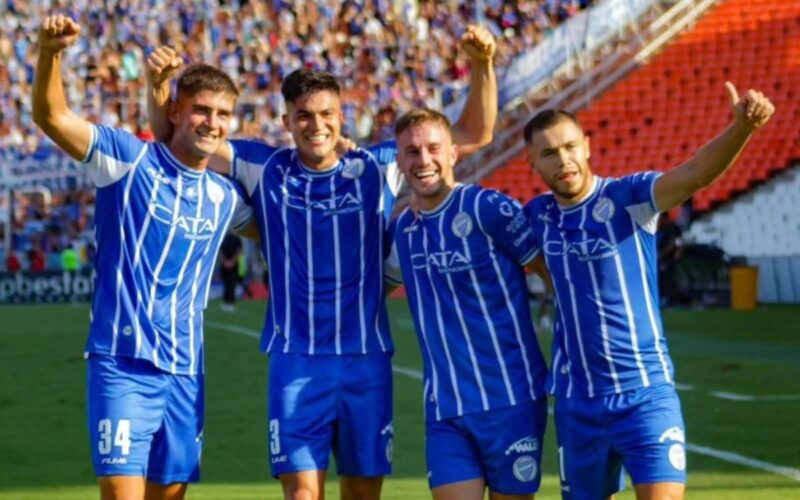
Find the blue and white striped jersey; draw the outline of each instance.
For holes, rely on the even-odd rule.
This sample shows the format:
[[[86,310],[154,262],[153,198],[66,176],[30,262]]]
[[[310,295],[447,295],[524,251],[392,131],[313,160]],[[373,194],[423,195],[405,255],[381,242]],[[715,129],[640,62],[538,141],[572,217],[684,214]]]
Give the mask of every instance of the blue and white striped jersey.
[[[387,269],[387,280],[405,283],[413,319],[424,361],[426,420],[437,420],[524,403],[541,397],[545,392],[546,366],[532,326],[525,275],[522,265],[531,261],[538,253],[530,223],[517,202],[498,192],[477,186],[457,185],[437,210],[421,212],[418,219],[406,208],[392,229],[394,241]]]
[[[553,362],[549,380],[550,392],[559,396],[591,397],[616,393],[673,381],[672,366],[663,332],[659,309],[657,279],[657,257],[655,236],[658,214],[653,196],[654,183],[659,173],[646,172],[615,179],[595,177],[593,190],[588,198],[575,206],[560,207],[551,193],[538,196],[524,207],[542,247],[555,290],[558,309],[554,331]]]
[[[271,292],[260,347],[268,352],[315,354],[362,354],[393,351],[384,299],[383,271],[385,231],[402,178],[394,162],[384,166],[371,152],[360,149],[348,153],[331,169],[319,172],[303,166],[295,148],[276,149],[258,141],[231,141],[235,153],[232,176],[243,185],[252,204],[262,237],[262,251],[269,269],[269,285]],[[375,151],[383,158],[394,159],[394,143],[389,143]]]
[[[91,145],[85,159],[96,188],[95,234],[97,245],[94,291],[90,331],[85,351],[104,355],[133,357],[150,361],[158,368],[176,374],[196,374],[203,372],[203,311],[207,304],[211,275],[222,238],[228,229],[243,226],[253,215],[234,183],[214,172],[193,170],[181,164],[164,144],[144,142],[119,129],[93,126]]]

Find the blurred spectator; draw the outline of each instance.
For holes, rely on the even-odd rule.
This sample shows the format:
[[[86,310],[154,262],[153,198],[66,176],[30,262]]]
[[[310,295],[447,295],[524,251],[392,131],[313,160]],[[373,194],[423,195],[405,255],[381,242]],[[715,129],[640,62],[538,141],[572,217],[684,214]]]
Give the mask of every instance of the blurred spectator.
[[[235,312],[236,289],[239,282],[239,260],[242,253],[242,244],[239,236],[233,233],[227,233],[221,245],[219,258],[221,275],[223,283],[223,301],[221,305],[222,310],[229,312]]]
[[[80,269],[80,263],[77,251],[71,246],[67,246],[61,253],[61,266],[64,271],[72,272],[76,271]]]
[[[41,272],[45,270],[45,255],[40,249],[36,248],[31,248],[28,253],[28,261],[29,263],[28,268],[30,272]]]
[[[21,265],[20,261],[15,252],[11,250],[6,257],[5,266],[7,272],[14,273],[20,271]]]
[[[659,284],[659,292],[662,306],[679,305],[684,304],[686,298],[682,296],[677,278],[678,261],[683,256],[683,244],[681,238],[682,232],[679,226],[666,214],[662,214],[659,218],[656,240],[658,254]]]

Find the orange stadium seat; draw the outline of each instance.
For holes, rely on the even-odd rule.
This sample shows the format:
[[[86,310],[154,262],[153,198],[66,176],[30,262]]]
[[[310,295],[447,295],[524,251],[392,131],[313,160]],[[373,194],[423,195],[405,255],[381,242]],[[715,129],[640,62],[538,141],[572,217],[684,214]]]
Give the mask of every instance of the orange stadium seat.
[[[777,0],[729,0],[716,6],[695,24],[692,30],[680,35],[649,63],[630,74],[579,113],[579,117],[592,139],[592,167],[602,175],[619,176],[642,169],[668,169],[687,159],[730,120],[729,103],[722,83],[731,80],[743,94],[749,88],[759,88],[773,100],[778,110],[764,133],[755,136],[735,165],[715,185],[698,193],[693,202],[696,211],[706,211],[766,179],[800,157],[800,140],[788,138],[788,131],[794,130],[800,118],[800,3]],[[524,153],[510,160],[481,183],[505,191],[522,202],[546,189],[537,175],[530,175]]]

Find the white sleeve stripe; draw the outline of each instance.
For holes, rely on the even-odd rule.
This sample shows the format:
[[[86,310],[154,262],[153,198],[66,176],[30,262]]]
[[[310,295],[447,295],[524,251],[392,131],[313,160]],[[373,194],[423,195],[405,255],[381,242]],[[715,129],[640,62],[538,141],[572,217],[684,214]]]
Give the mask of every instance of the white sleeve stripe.
[[[90,125],[90,132],[91,134],[89,146],[81,162],[84,163],[88,163],[94,152],[96,148],[98,140],[97,136],[96,127],[95,125]]]
[[[540,254],[540,250],[538,247],[533,247],[529,253],[522,259],[521,259],[520,263],[523,267],[529,264]]]
[[[657,205],[655,197],[655,186],[658,179],[663,174],[658,173],[655,177],[651,183],[650,188],[650,198],[649,202],[651,207],[655,213],[659,213],[661,211]]]

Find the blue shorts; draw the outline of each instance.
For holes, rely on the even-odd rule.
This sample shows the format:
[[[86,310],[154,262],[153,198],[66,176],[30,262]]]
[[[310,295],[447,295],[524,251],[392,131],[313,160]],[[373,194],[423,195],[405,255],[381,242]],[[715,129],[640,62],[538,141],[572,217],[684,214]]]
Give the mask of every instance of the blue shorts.
[[[593,398],[557,398],[555,405],[555,419],[558,442],[558,459],[563,499],[588,499],[605,498],[624,487],[623,466],[630,476],[634,485],[664,482],[686,482],[686,467],[684,426],[679,399],[674,387],[668,383],[622,393]]]
[[[483,478],[491,492],[510,495],[534,494],[538,489],[542,478],[540,468],[542,453],[542,446],[547,420],[547,402],[543,399],[528,403],[426,423],[426,456],[430,489],[452,483]]]
[[[330,453],[334,452],[338,475],[373,477],[391,473],[393,439],[391,358],[388,354],[346,355],[308,355],[270,353],[268,370],[268,425],[271,472],[274,477],[288,473],[310,470],[327,470]]]
[[[93,355],[88,358],[87,381],[88,426],[95,476],[142,476],[155,483],[165,484],[199,481],[204,419],[204,379],[202,374],[194,376],[174,375],[160,370],[148,361],[133,358]]]

